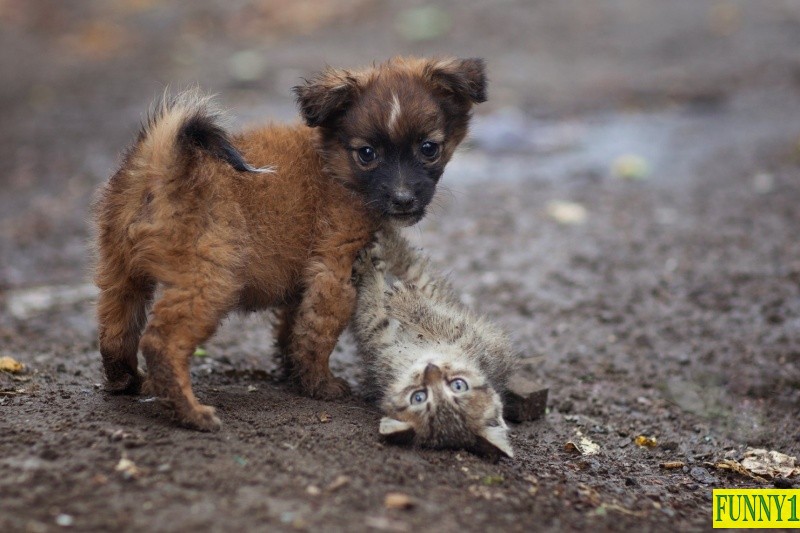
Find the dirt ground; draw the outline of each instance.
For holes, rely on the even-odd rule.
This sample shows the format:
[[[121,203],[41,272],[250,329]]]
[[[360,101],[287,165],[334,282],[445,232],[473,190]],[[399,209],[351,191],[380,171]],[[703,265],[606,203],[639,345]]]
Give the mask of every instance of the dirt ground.
[[[141,0],[85,1],[1,0],[0,13],[0,353],[26,365],[24,374],[0,373],[0,531],[368,530],[693,530],[711,528],[711,488],[771,485],[713,468],[715,461],[741,458],[747,446],[800,455],[800,4],[790,1],[617,0],[608,2],[443,0],[432,7],[416,2],[247,0],[170,4]],[[377,410],[357,397],[327,404],[298,396],[276,378],[269,316],[234,317],[227,321],[192,367],[195,390],[203,402],[216,406],[225,425],[220,433],[203,434],[174,427],[164,409],[148,398],[114,397],[103,392],[89,273],[87,208],[93,189],[110,175],[151,99],[165,87],[195,84],[218,93],[240,124],[295,117],[289,87],[325,63],[354,67],[398,53],[477,55],[487,58],[491,77],[490,101],[478,109],[471,143],[449,167],[434,212],[409,234],[451,275],[466,301],[507,328],[524,360],[524,372],[551,389],[546,418],[511,427],[515,458],[492,463],[464,452],[408,450],[379,443]],[[348,335],[335,351],[334,370],[357,386],[359,371]],[[558,222],[551,213],[555,202],[578,203],[577,220]],[[582,436],[599,445],[599,454],[583,456],[564,448]],[[412,497],[412,509],[386,509],[383,498],[392,491]],[[657,438],[654,449],[635,445],[638,434]],[[638,179],[620,179],[626,160]],[[664,461],[684,461],[686,468],[662,469]]]

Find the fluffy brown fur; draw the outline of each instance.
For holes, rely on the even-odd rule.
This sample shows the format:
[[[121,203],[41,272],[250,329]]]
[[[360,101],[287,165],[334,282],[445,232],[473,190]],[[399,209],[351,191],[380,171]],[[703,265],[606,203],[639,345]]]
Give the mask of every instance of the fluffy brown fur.
[[[350,281],[353,259],[385,219],[412,224],[422,217],[442,170],[466,132],[471,106],[485,98],[485,79],[481,60],[396,59],[377,67],[357,72],[330,69],[295,90],[306,126],[271,126],[230,137],[221,126],[207,99],[189,93],[164,103],[153,113],[119,168],[99,192],[94,211],[97,233],[96,283],[101,290],[98,307],[100,349],[110,390],[138,394],[145,378],[138,370],[137,353],[140,348],[147,363],[147,389],[171,405],[179,421],[192,428],[212,431],[221,425],[212,407],[201,405],[192,392],[188,367],[195,348],[213,334],[221,319],[231,311],[279,308],[278,342],[291,374],[306,394],[328,400],[348,393],[347,383],[331,374],[327,360],[353,311],[356,293]],[[367,143],[376,156],[365,164],[361,156]],[[160,285],[161,291],[148,320],[147,312]]]

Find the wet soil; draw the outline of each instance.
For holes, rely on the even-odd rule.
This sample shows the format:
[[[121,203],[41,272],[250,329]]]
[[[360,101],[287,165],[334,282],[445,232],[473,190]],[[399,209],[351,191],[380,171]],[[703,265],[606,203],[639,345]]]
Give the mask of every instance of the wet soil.
[[[703,529],[711,527],[711,489],[765,485],[709,466],[718,459],[740,458],[747,447],[760,447],[800,455],[800,89],[797,82],[800,11],[794,3],[614,1],[595,8],[583,2],[443,2],[451,29],[431,41],[409,42],[394,25],[406,6],[350,0],[329,11],[323,2],[232,3],[224,8],[206,1],[180,7],[116,0],[112,2],[0,1],[0,111],[0,188],[0,352],[26,364],[26,373],[0,375],[0,531],[197,530],[541,530]],[[92,190],[109,175],[149,101],[167,82],[177,87],[194,82],[219,93],[242,123],[294,117],[288,87],[324,63],[353,66],[401,52],[485,55],[492,75],[492,100],[478,111],[471,143],[451,164],[430,217],[408,232],[452,278],[467,302],[507,328],[529,375],[551,389],[546,418],[511,427],[516,457],[492,463],[462,451],[411,450],[382,444],[377,437],[379,412],[357,396],[359,370],[349,335],[337,347],[332,367],[354,385],[357,395],[343,402],[320,402],[301,397],[276,378],[270,317],[255,315],[229,318],[192,367],[194,387],[202,401],[217,407],[225,427],[209,435],[177,428],[162,407],[148,398],[112,396],[103,391],[89,278],[87,208]],[[620,179],[613,174],[614,160],[627,153],[647,161],[646,179]],[[572,201],[585,207],[584,222],[561,224],[547,213],[553,201]],[[388,492],[405,492],[413,501],[411,509],[386,509],[384,499]],[[599,445],[599,454],[583,456],[564,447],[584,436]],[[657,438],[654,449],[635,445],[638,434]],[[664,461],[683,461],[687,467],[666,471]]]

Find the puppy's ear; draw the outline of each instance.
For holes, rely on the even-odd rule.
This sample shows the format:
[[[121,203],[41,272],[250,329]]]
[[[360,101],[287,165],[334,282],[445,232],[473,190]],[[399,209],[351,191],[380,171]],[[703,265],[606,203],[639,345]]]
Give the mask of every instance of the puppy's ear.
[[[478,58],[458,59],[452,58],[448,59],[430,60],[424,69],[424,74],[435,87],[454,96],[460,100],[472,103],[481,103],[487,100],[487,82],[484,59]]]
[[[393,444],[407,444],[411,442],[415,435],[415,431],[411,425],[406,422],[401,421],[387,417],[381,419],[379,431],[382,438]]]
[[[301,115],[308,126],[313,127],[324,125],[343,113],[353,101],[358,91],[359,85],[358,80],[348,71],[329,67],[309,80],[304,80],[304,84],[293,87]]]

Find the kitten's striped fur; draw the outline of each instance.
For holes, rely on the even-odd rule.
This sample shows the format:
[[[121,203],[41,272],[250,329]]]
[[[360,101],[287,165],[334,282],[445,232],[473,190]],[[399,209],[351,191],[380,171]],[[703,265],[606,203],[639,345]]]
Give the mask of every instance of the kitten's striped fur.
[[[446,280],[435,273],[426,257],[418,254],[394,228],[386,228],[377,234],[375,243],[362,253],[355,266],[358,283],[358,302],[352,326],[365,367],[364,389],[381,407],[385,416],[381,423],[381,433],[388,438],[409,440],[420,446],[439,448],[463,448],[481,452],[501,452],[509,457],[513,455],[502,414],[502,397],[516,360],[507,338],[499,329],[463,306]],[[414,394],[424,391],[425,401],[413,402]]]

